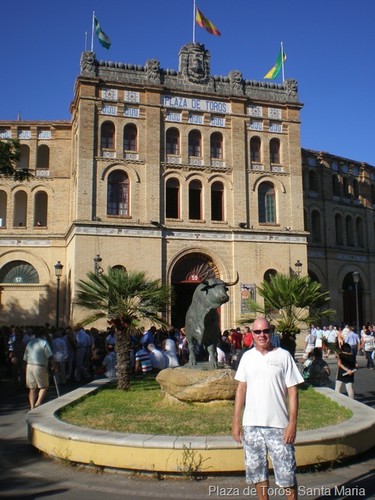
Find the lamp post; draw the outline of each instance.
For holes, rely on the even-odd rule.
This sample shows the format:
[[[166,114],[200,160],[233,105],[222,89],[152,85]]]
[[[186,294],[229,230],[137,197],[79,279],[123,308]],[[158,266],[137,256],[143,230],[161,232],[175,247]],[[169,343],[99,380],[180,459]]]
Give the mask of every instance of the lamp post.
[[[358,286],[360,279],[360,277],[359,272],[355,271],[352,274],[355,287],[355,291],[356,309],[356,319],[357,331],[357,335],[360,335],[359,326],[359,309]]]
[[[101,274],[103,273],[103,269],[100,265],[100,264],[102,261],[102,259],[98,253],[94,258],[94,272],[97,274]]]
[[[55,270],[55,276],[57,281],[56,296],[56,316],[55,325],[57,329],[59,325],[59,306],[60,298],[59,300],[60,290],[60,279],[62,274],[63,266],[59,260],[54,266]]]
[[[300,277],[300,276],[302,269],[301,269],[303,264],[301,263],[299,259],[295,262],[295,264],[294,265],[296,269],[296,271],[295,271],[297,276]]]

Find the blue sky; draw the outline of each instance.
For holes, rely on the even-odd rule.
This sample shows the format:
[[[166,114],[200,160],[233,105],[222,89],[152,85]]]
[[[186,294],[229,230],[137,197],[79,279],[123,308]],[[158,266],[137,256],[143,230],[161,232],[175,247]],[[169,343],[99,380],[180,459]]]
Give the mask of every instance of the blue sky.
[[[304,105],[301,115],[301,147],[322,151],[375,165],[374,86],[375,0],[207,0],[197,0],[197,5],[206,17],[212,21],[222,33],[221,37],[212,36],[200,28],[196,27],[196,41],[204,44],[211,54],[211,75],[226,75],[233,69],[241,71],[245,79],[260,80],[274,64],[282,41],[286,52],[285,77],[298,80],[300,100]],[[0,120],[16,119],[19,112],[23,120],[70,120],[69,106],[73,96],[74,83],[79,71],[80,54],[85,49],[85,31],[90,45],[91,19],[93,10],[113,44],[107,51],[95,39],[94,48],[98,59],[143,65],[150,58],[159,59],[162,68],[178,69],[178,50],[185,44],[192,41],[193,0],[108,0],[101,2],[86,0],[20,0],[13,2],[3,0],[1,5],[2,35],[0,92]]]

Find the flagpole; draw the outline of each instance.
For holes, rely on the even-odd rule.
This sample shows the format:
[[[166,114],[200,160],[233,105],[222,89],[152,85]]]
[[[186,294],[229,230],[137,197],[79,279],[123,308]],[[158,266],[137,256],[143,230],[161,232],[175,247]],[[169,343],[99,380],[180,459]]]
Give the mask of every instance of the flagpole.
[[[94,23],[95,13],[93,10],[92,20],[92,24],[91,41],[91,52],[93,52],[94,36]]]
[[[193,0],[193,44],[195,44],[196,24],[195,22],[196,10],[196,0]]]
[[[284,55],[283,42],[281,42],[281,54],[282,70],[282,81],[284,84],[285,79],[284,68]]]

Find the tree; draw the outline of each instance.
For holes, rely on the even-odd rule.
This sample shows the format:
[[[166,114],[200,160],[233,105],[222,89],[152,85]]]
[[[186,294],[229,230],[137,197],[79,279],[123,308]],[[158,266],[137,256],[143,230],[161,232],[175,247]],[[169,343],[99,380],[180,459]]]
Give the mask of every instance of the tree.
[[[295,335],[300,333],[301,329],[305,328],[315,323],[319,323],[325,318],[329,318],[336,312],[327,307],[330,300],[329,293],[322,290],[320,283],[311,279],[309,276],[300,277],[296,275],[290,275],[279,273],[271,276],[270,281],[263,280],[257,288],[259,294],[264,300],[263,306],[253,300],[250,300],[250,308],[255,312],[263,315],[275,326],[277,331],[281,334],[281,340],[285,346],[289,345],[295,348]]]
[[[171,299],[171,291],[169,287],[161,284],[159,280],[147,280],[144,272],[128,272],[122,269],[108,267],[107,273],[98,274],[94,272],[89,272],[86,280],[79,280],[77,284],[78,290],[75,302],[84,308],[93,312],[82,322],[86,325],[105,317],[115,326],[117,339],[116,343],[118,388],[124,390],[129,389],[130,385],[131,366],[130,362],[131,334],[134,329],[142,319],[146,319],[153,323],[163,325],[164,323],[159,314]]]
[[[23,169],[17,168],[17,163],[19,162],[21,154],[20,155],[21,147],[20,142],[16,139],[10,139],[6,140],[0,141],[0,177],[12,178],[14,181],[18,181],[29,180],[33,176],[29,169]]]

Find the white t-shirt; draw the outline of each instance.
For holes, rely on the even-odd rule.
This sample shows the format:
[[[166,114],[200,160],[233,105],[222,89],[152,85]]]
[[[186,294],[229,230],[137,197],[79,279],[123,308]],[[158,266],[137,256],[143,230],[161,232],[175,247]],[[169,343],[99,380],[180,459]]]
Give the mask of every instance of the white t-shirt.
[[[303,379],[294,361],[289,352],[281,348],[275,349],[263,355],[255,348],[245,352],[241,358],[238,369],[234,379],[247,384],[245,407],[243,417],[243,425],[252,426],[261,426],[281,428],[285,428],[289,423],[286,399],[289,387],[302,383]]]

